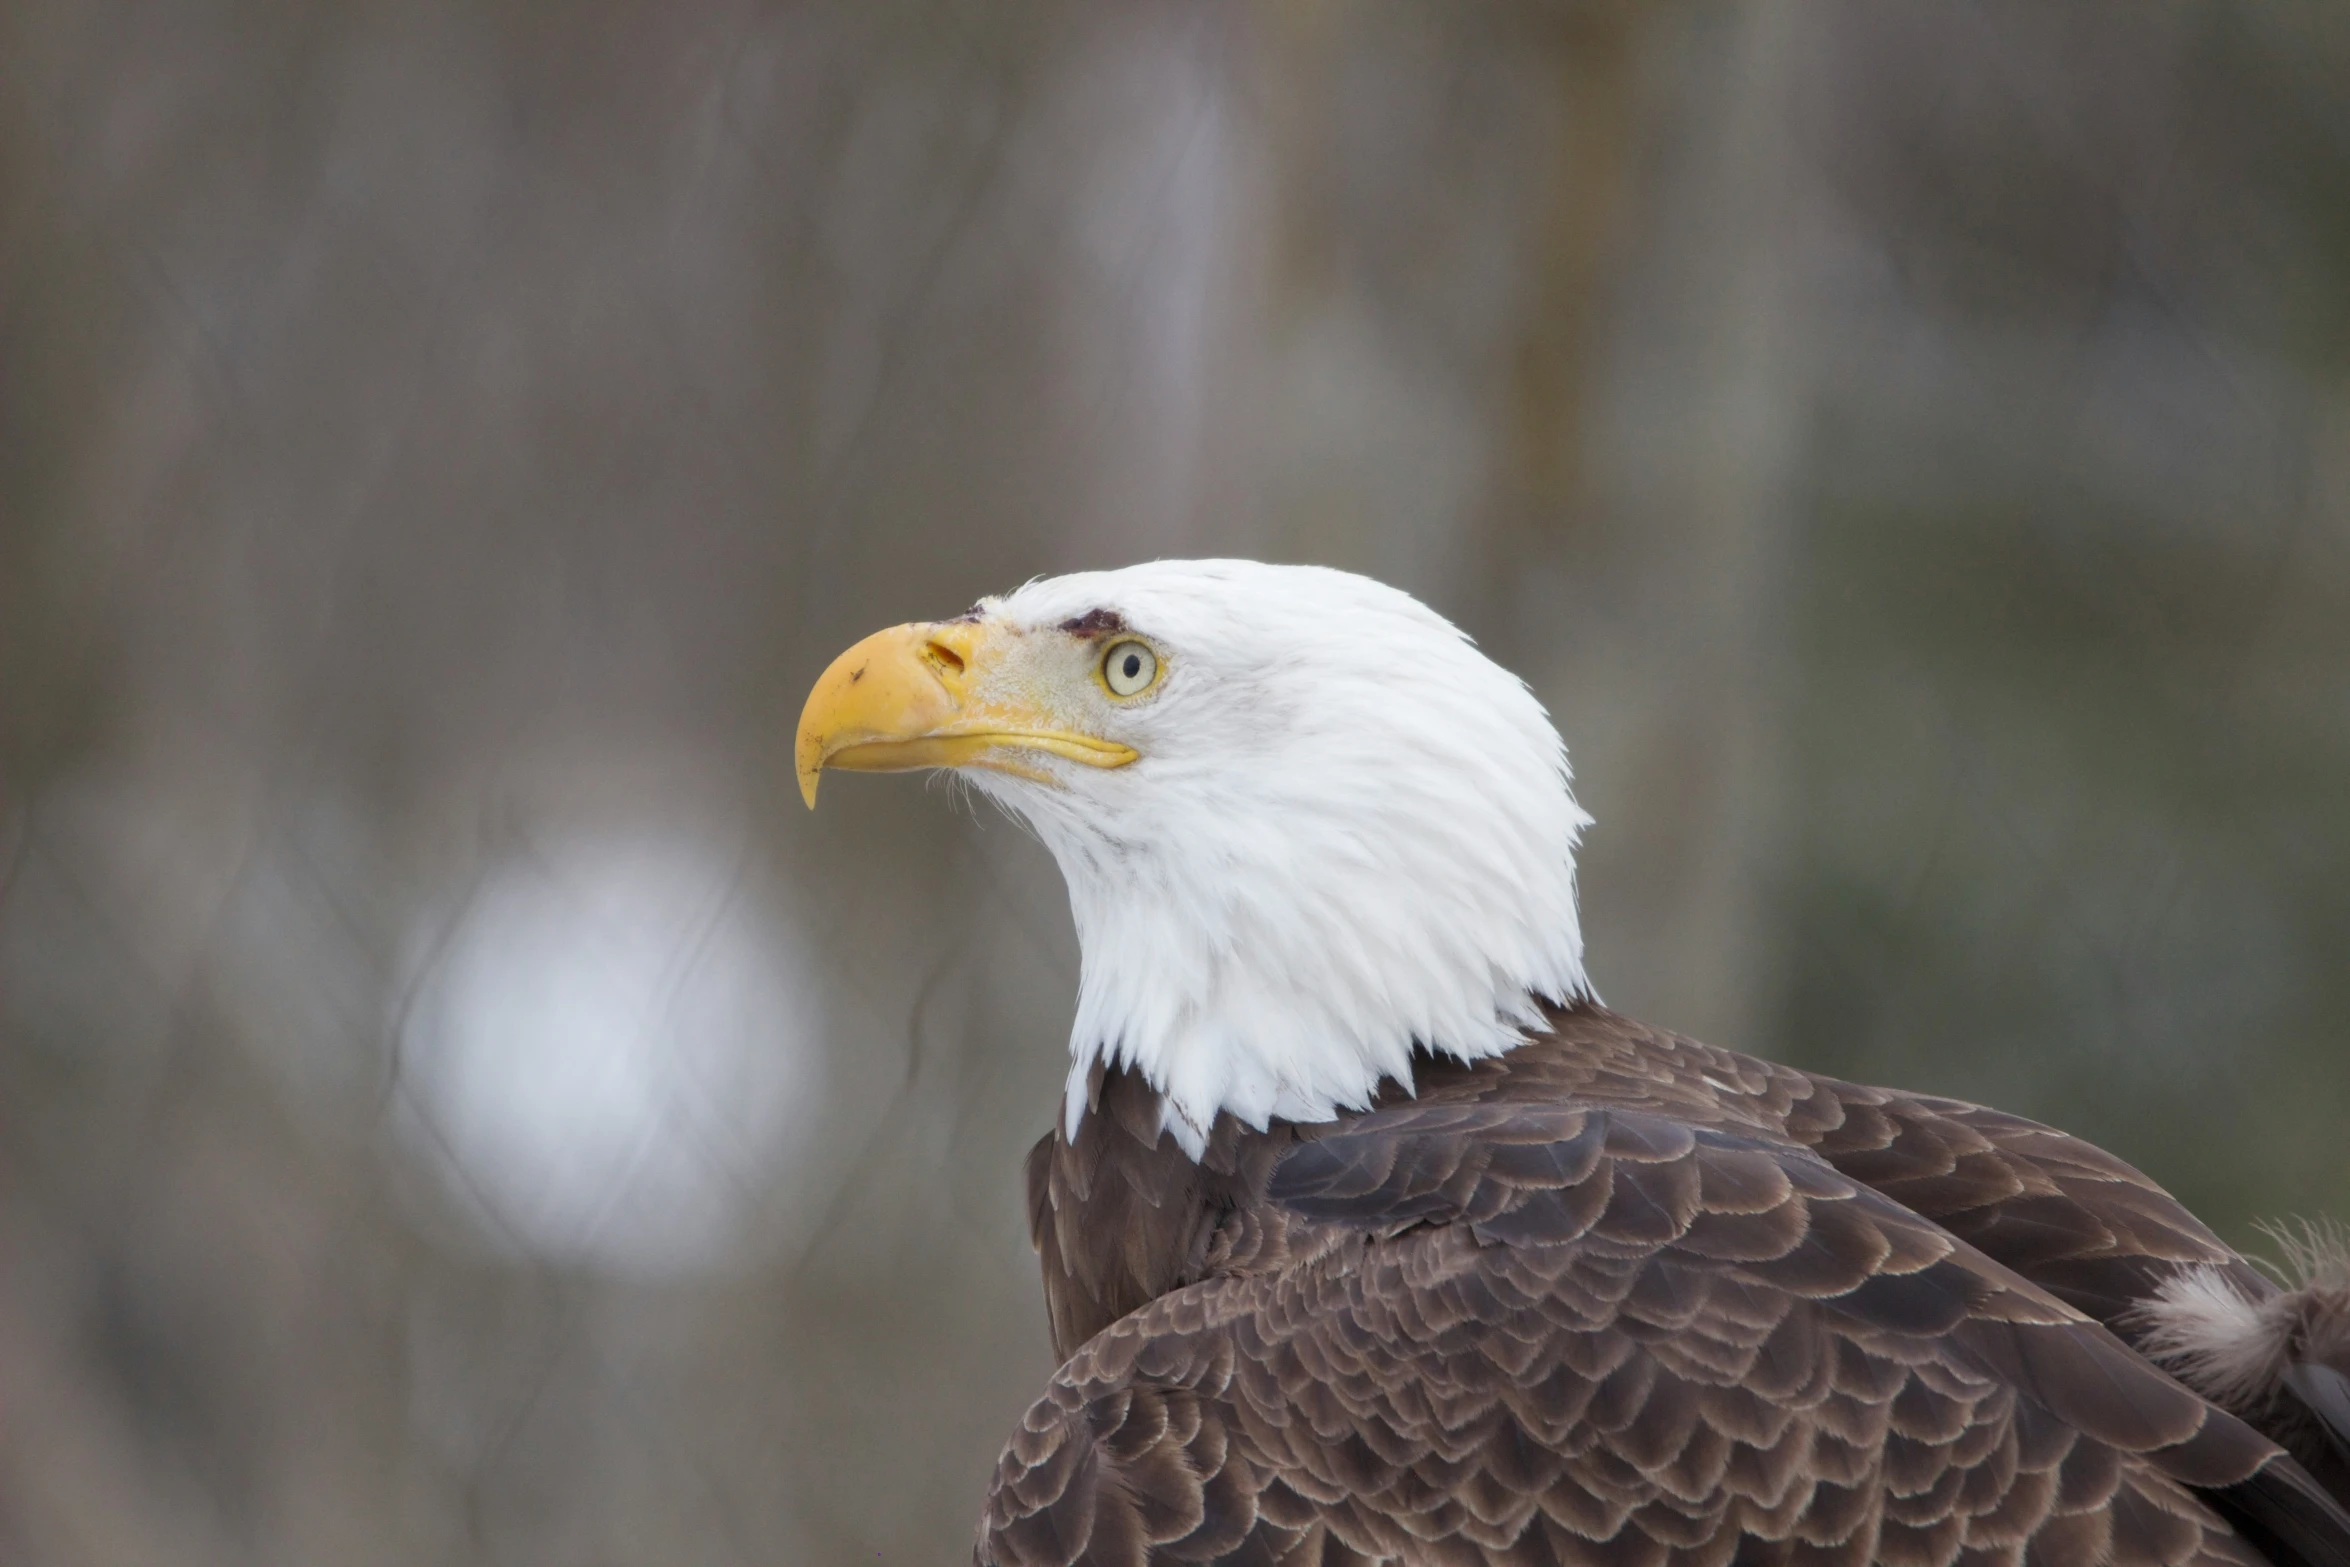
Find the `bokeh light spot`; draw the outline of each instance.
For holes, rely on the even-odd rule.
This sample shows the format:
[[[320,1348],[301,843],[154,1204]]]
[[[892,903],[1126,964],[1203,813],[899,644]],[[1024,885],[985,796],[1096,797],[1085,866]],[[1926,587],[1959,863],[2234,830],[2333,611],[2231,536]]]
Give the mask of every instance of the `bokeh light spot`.
[[[492,874],[461,916],[427,978],[402,1038],[409,1130],[415,1144],[500,1241],[550,1261],[662,1274],[710,1268],[750,1242],[766,1195],[798,1143],[799,1111],[816,1092],[816,997],[793,926],[774,905],[753,901],[729,856],[686,839],[587,837],[516,860]]]

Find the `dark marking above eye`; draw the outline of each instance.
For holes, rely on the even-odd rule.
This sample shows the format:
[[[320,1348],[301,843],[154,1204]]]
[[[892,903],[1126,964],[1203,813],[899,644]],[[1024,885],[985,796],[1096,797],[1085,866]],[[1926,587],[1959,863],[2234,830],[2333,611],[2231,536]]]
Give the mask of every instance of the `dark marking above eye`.
[[[949,624],[979,622],[983,617],[984,602],[974,605],[961,614],[944,623]]]
[[[1093,608],[1083,615],[1063,622],[1059,628],[1062,632],[1078,636],[1092,638],[1127,630],[1126,624],[1117,612],[1104,608]]]

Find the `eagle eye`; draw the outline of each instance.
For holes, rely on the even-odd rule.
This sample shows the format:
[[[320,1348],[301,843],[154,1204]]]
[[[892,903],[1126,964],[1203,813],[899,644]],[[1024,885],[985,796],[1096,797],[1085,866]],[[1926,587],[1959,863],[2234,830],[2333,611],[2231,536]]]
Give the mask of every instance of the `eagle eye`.
[[[1104,655],[1100,667],[1102,679],[1112,695],[1123,698],[1138,695],[1150,687],[1157,675],[1159,661],[1154,651],[1140,640],[1127,639],[1116,642]]]

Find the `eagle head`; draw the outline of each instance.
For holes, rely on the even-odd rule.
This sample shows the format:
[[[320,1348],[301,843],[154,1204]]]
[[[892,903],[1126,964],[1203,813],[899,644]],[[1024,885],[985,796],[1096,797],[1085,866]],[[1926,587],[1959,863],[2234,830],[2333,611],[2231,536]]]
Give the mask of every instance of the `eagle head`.
[[[1083,955],[1064,1132],[1075,1136],[1094,1062],[1135,1069],[1161,1094],[1163,1126],[1196,1158],[1219,1111],[1262,1128],[1271,1117],[1314,1122],[1369,1103],[1385,1078],[1410,1088],[1415,1047],[1470,1060],[1508,1050],[1551,1002],[1586,995],[1573,854],[1588,817],[1575,802],[1564,745],[1532,691],[1412,596],[1364,577],[1327,568],[1204,559],[1040,579],[950,620],[895,626],[849,648],[820,677],[802,713],[795,761],[810,806],[824,770],[952,769],[1035,831],[1062,868]]]

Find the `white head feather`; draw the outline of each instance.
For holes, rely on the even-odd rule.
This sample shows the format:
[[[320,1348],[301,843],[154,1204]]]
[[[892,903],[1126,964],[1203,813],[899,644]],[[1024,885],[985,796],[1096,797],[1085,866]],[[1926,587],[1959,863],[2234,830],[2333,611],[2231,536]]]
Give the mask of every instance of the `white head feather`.
[[[1219,1111],[1261,1127],[1271,1116],[1313,1122],[1368,1103],[1386,1077],[1410,1087],[1414,1045],[1469,1061],[1506,1051],[1540,1020],[1538,1002],[1588,993],[1575,893],[1575,846],[1589,818],[1574,800],[1564,745],[1531,691],[1410,595],[1359,576],[1323,568],[1209,559],[1043,579],[974,609],[979,618],[1037,634],[1106,610],[1159,652],[1163,673],[1145,698],[1104,708],[1100,732],[1141,752],[1133,764],[1108,771],[1045,758],[1044,781],[975,770],[972,783],[1029,824],[1056,857],[1067,883],[1083,960],[1065,1117],[1074,1137],[1095,1058],[1136,1069],[1163,1097],[1163,1123],[1196,1158]]]

